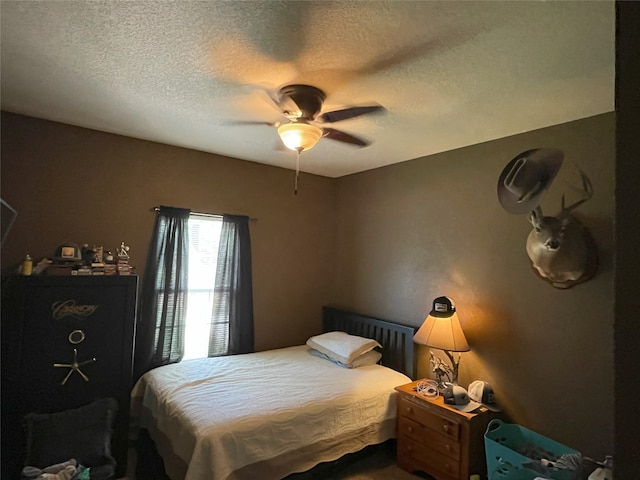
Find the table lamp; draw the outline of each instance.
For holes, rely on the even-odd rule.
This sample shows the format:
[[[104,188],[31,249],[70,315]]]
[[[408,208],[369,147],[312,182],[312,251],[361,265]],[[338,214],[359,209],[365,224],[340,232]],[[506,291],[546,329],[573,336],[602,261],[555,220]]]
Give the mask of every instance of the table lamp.
[[[434,370],[438,376],[439,382],[439,388],[443,388],[442,375],[447,376],[452,384],[457,385],[458,381],[458,369],[460,361],[460,353],[456,362],[452,352],[465,352],[470,350],[457,315],[455,305],[451,299],[445,296],[436,298],[433,302],[433,308],[413,338],[414,342],[431,348],[443,350],[451,362],[451,368],[442,362],[436,361],[432,353],[432,360],[435,364]]]

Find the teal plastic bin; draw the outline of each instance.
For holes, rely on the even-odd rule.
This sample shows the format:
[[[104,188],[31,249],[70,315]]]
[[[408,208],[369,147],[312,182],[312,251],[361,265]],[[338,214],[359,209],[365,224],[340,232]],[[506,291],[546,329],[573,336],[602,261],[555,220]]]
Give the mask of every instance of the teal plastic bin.
[[[498,419],[494,419],[489,422],[484,437],[487,468],[490,480],[512,480],[508,475],[513,473],[513,480],[530,480],[536,476],[546,477],[555,480],[574,480],[580,476],[580,471],[563,468],[552,468],[544,474],[537,473],[526,467],[529,463],[545,459],[554,462],[564,455],[568,454],[580,456],[579,452],[519,425],[506,423]]]
[[[542,474],[526,468],[518,468],[499,459],[498,465],[493,471],[489,471],[488,480],[534,480]]]

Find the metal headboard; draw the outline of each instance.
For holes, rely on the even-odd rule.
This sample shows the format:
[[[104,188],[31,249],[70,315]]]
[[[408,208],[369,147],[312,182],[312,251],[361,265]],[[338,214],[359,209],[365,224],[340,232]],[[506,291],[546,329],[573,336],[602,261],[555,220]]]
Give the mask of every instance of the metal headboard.
[[[323,309],[323,332],[339,330],[347,333],[377,340],[382,346],[382,364],[402,373],[415,380],[416,370],[416,357],[414,351],[413,335],[418,328],[410,326],[351,312],[346,311],[326,306]]]

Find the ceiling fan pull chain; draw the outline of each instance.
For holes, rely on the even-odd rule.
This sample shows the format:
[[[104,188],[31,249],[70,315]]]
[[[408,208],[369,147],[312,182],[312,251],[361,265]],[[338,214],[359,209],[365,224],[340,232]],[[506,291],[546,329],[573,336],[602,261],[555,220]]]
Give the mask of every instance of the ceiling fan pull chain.
[[[296,149],[296,173],[294,187],[294,195],[297,195],[298,188],[299,170],[300,151]]]

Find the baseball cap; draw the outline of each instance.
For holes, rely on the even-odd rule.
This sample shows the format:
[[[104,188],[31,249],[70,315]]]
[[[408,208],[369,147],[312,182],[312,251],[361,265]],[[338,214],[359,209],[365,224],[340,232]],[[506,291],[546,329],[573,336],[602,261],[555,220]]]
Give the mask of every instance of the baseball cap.
[[[468,393],[470,398],[475,401],[480,403],[490,410],[496,412],[500,412],[501,410],[495,400],[495,396],[493,388],[487,382],[476,380],[469,385]]]
[[[429,315],[434,317],[443,318],[447,318],[452,316],[452,314],[456,312],[455,306],[452,300],[449,297],[444,296],[434,299],[432,309]]]
[[[472,412],[481,406],[481,404],[470,399],[470,396],[464,388],[458,385],[448,385],[443,392],[444,403],[464,412]]]

